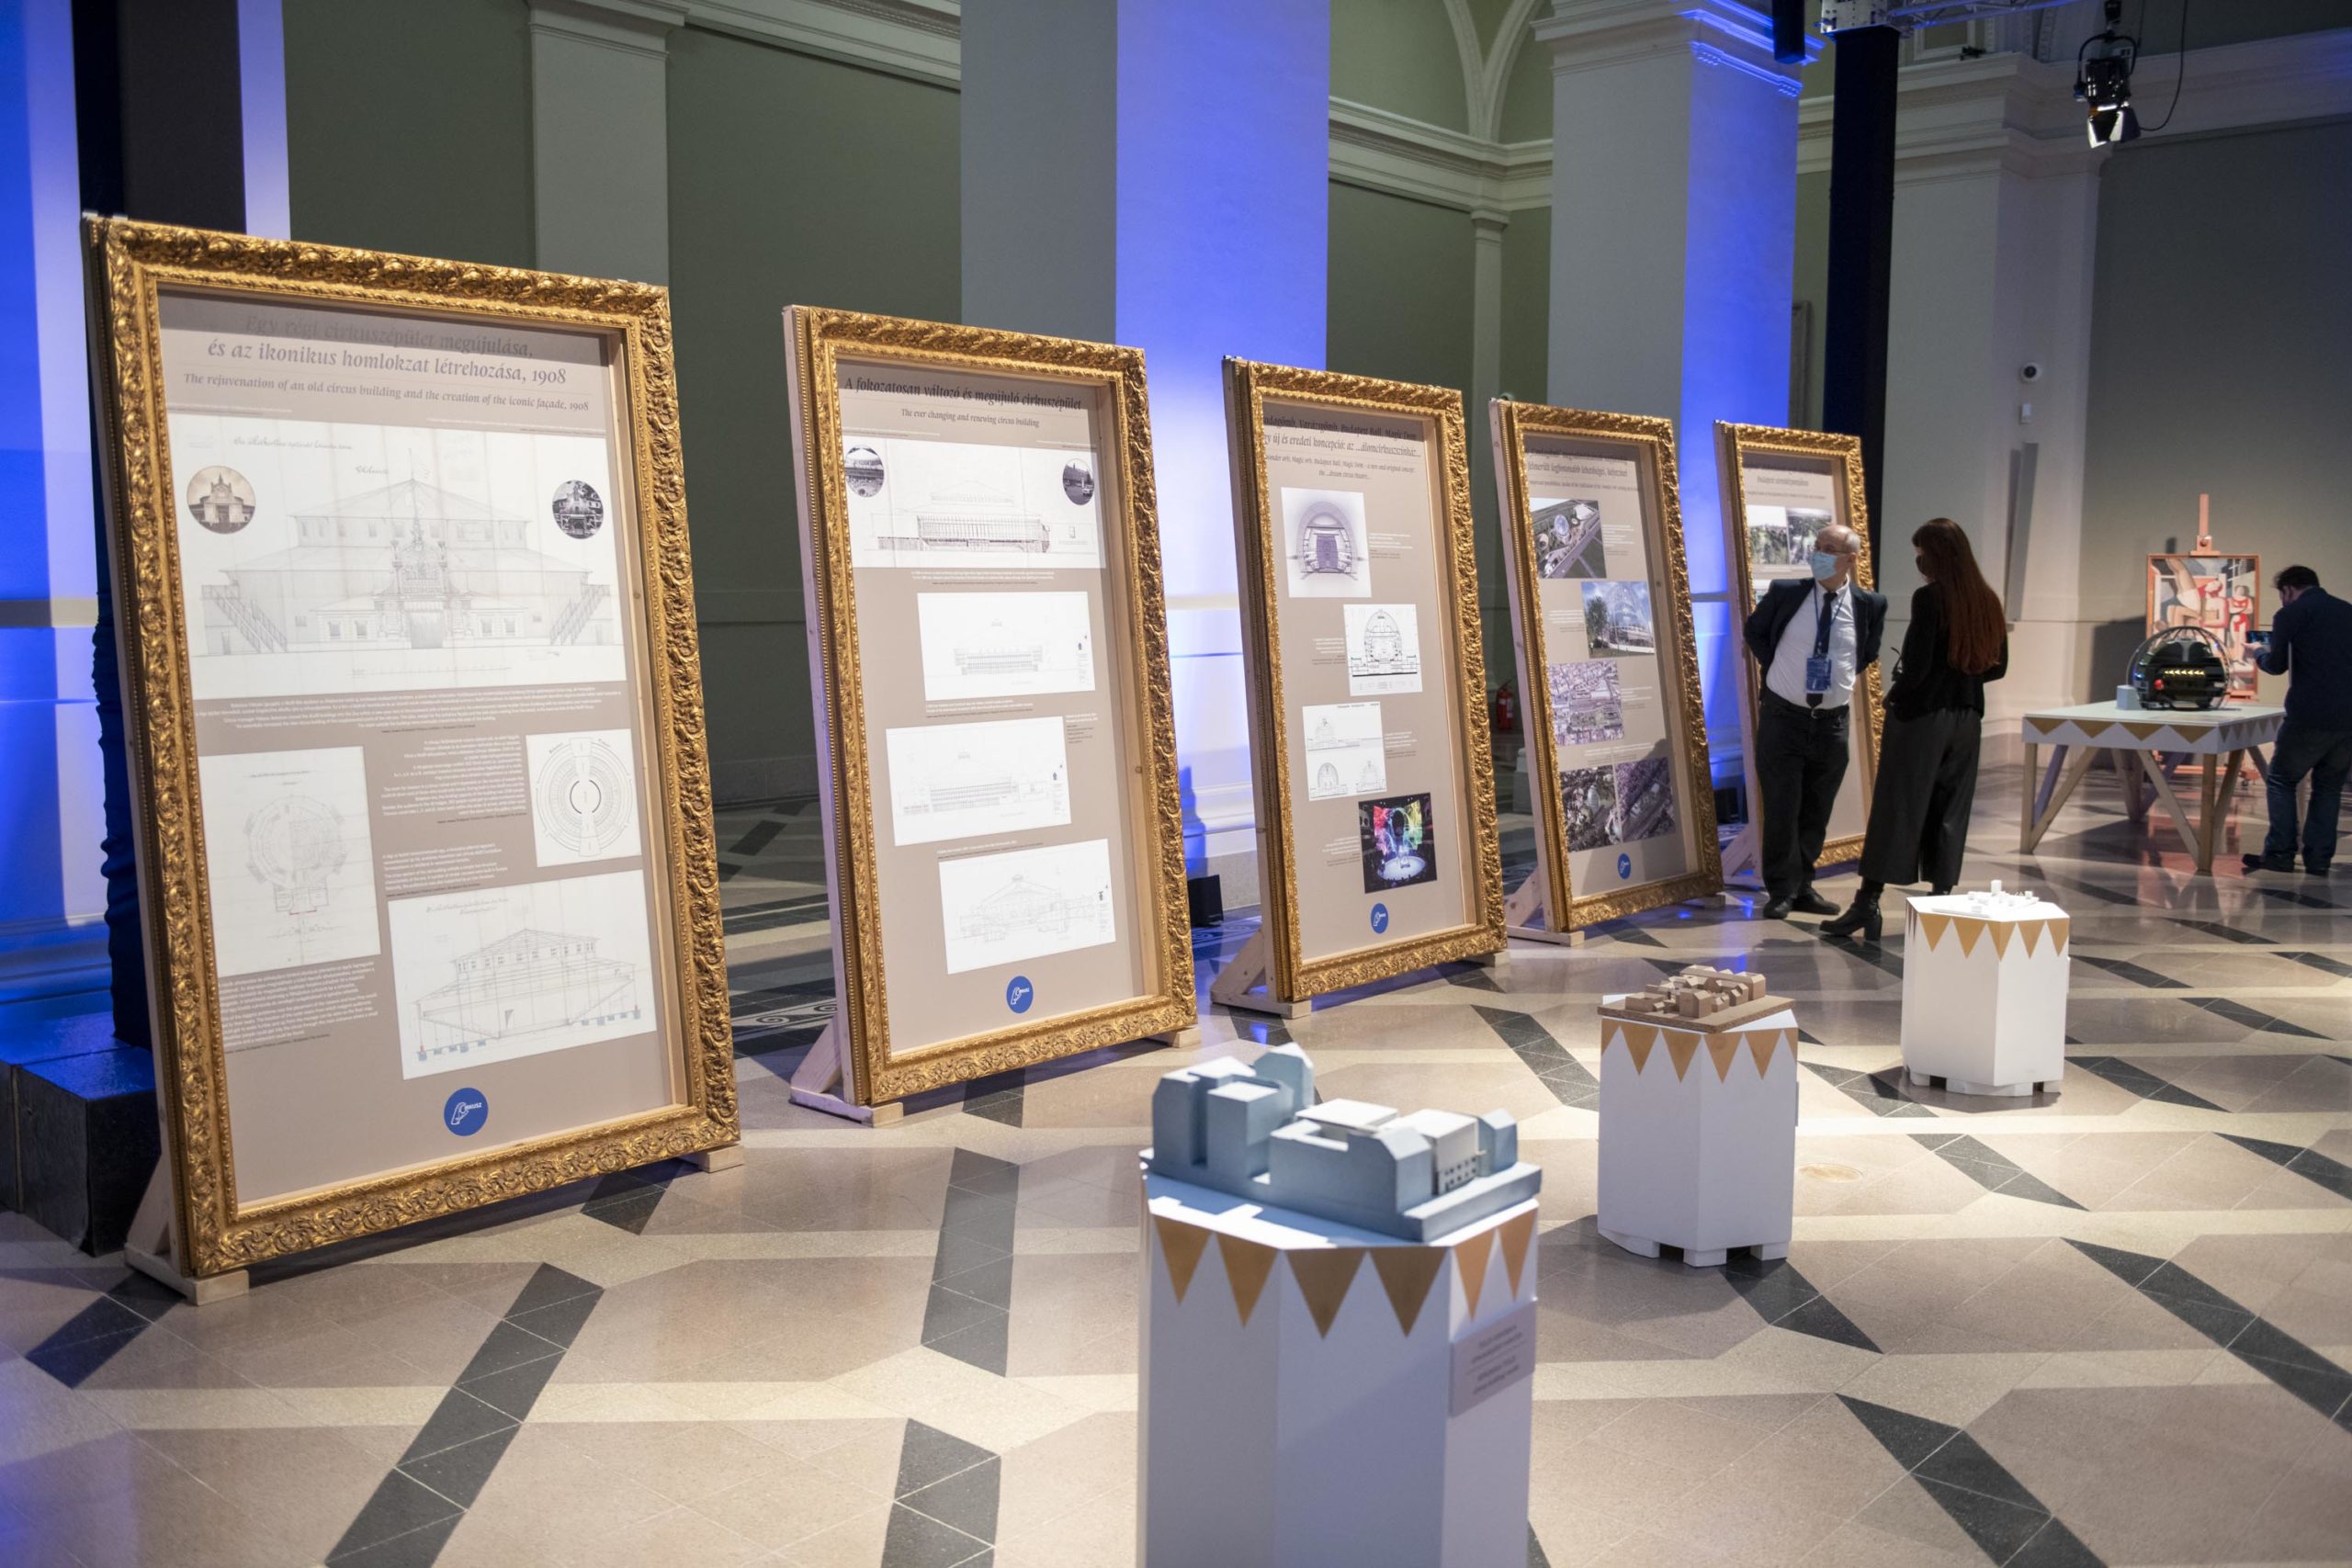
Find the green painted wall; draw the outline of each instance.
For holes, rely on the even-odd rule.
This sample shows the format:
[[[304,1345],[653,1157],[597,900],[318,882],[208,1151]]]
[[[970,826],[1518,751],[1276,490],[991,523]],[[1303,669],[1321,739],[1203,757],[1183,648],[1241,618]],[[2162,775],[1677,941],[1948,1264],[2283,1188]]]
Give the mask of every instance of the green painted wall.
[[[1499,140],[1505,142],[1548,140],[1552,136],[1554,84],[1551,49],[1530,37],[1521,41],[1506,82],[1498,125]]]
[[[1792,419],[1798,428],[1822,429],[1827,281],[1830,175],[1825,171],[1797,175],[1796,237],[1793,289],[1795,302],[1806,306],[1807,336],[1802,406],[1792,408]]]
[[[1547,395],[1551,209],[1547,207],[1512,212],[1503,236],[1500,380],[1503,393],[1524,401],[1544,401]]]
[[[1438,0],[1332,0],[1330,94],[1335,97],[1378,107],[1421,121],[1455,130],[1468,130],[1465,89],[1453,28]]]
[[[707,711],[718,793],[729,799],[812,791],[816,781],[780,310],[790,303],[834,306],[953,321],[960,311],[958,99],[954,92],[721,35],[686,28],[670,39],[669,109],[672,287]]]
[[[526,9],[514,0],[403,0],[399,6],[357,5],[349,0],[283,0],[291,228],[296,238],[526,267],[534,261],[530,70]]]

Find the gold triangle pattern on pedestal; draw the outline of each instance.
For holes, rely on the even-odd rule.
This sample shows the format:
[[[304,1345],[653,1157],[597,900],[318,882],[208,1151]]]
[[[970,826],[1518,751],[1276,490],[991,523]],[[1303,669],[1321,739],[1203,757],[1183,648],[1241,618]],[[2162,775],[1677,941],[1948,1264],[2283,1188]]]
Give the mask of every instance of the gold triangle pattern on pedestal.
[[[1747,1038],[1743,1033],[1707,1036],[1707,1047],[1720,1082],[1726,1081],[1731,1063],[1736,1057]]]
[[[1643,1071],[1661,1032],[1654,1026],[1628,1024],[1620,1022],[1617,1026],[1624,1040],[1637,1075]]]
[[[1458,1274],[1464,1288],[1468,1315],[1475,1318],[1484,1286],[1487,1262],[1496,1238],[1495,1232],[1491,1229],[1478,1233],[1453,1247]]]
[[[1288,1255],[1293,1274],[1320,1337],[1326,1337],[1362,1263],[1366,1249],[1361,1246],[1327,1248],[1291,1250]]]
[[[1398,1247],[1372,1248],[1372,1259],[1401,1331],[1409,1337],[1432,1284],[1442,1270],[1448,1252],[1441,1247]]]
[[[1537,1216],[1535,1210],[1532,1208],[1498,1227],[1508,1276],[1514,1300],[1520,1291],[1524,1264],[1534,1235]]]
[[[1176,1301],[1181,1304],[1183,1301],[1204,1252],[1210,1234],[1207,1230],[1166,1216],[1153,1215],[1152,1220],[1167,1266]]]
[[[1698,1034],[1677,1030],[1663,1032],[1664,1042],[1679,1081],[1684,1078],[1696,1054],[1702,1037]]]
[[[1276,1248],[1219,1233],[1216,1239],[1229,1285],[1242,1323],[1246,1325],[1262,1292],[1278,1256]]]

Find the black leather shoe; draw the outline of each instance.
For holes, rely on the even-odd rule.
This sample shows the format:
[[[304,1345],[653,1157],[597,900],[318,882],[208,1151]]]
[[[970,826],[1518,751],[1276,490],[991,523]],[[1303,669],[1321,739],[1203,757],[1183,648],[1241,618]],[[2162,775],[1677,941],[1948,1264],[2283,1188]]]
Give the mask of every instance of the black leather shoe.
[[[2332,867],[2332,861],[2324,861],[2314,863],[2306,860],[2304,868],[2307,874],[2324,876],[2329,874]]]
[[[1819,895],[1813,887],[1807,886],[1791,900],[1790,907],[1794,912],[1826,916],[1838,914],[1838,907]]]
[[[1877,897],[1865,898],[1858,897],[1854,903],[1839,917],[1824,924],[1819,930],[1825,937],[1841,939],[1860,931],[1871,943],[1880,942],[1883,930],[1883,913]]]
[[[1792,908],[1792,901],[1789,897],[1776,895],[1764,905],[1760,912],[1763,919],[1778,920],[1786,919]]]
[[[2283,862],[2273,860],[2262,854],[2246,854],[2242,857],[2243,869],[2248,874],[2259,871],[2292,872],[2295,868],[2291,860]]]

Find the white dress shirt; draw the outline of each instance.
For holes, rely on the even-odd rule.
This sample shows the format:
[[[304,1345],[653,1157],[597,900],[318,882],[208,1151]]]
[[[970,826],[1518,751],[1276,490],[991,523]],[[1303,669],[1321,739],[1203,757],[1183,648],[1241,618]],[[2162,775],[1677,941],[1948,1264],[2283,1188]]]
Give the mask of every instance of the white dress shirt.
[[[1799,706],[1808,705],[1805,680],[1806,667],[1817,637],[1823,590],[1817,581],[1801,606],[1785,626],[1766,676],[1766,685],[1773,694]],[[1849,705],[1856,680],[1857,637],[1850,584],[1836,589],[1828,655],[1831,664],[1831,683],[1817,705],[1827,710]]]

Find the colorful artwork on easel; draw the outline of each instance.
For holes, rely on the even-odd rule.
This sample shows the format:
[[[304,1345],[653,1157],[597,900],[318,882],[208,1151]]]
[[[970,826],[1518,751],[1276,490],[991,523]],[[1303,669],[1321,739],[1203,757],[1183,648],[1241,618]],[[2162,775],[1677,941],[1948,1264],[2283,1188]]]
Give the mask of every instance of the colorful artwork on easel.
[[[2176,626],[2194,626],[2209,632],[2219,641],[2229,673],[2230,699],[2250,702],[2256,695],[2257,671],[2246,638],[2259,620],[2260,570],[2259,557],[2214,554],[2150,555],[2147,627],[2150,634]]]

